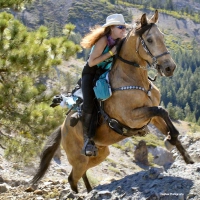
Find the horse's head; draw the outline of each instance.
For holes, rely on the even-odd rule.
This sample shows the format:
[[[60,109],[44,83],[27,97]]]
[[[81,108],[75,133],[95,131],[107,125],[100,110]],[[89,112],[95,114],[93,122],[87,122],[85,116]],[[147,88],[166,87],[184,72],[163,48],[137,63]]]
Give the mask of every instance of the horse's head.
[[[176,65],[170,54],[167,49],[164,42],[164,35],[158,28],[156,24],[158,20],[158,11],[156,10],[154,15],[152,16],[150,20],[147,19],[146,14],[143,14],[140,21],[140,27],[136,29],[136,35],[138,35],[137,44],[136,50],[141,58],[141,59],[145,60],[148,64],[156,68],[160,75],[163,76],[172,76],[174,71],[176,67]]]

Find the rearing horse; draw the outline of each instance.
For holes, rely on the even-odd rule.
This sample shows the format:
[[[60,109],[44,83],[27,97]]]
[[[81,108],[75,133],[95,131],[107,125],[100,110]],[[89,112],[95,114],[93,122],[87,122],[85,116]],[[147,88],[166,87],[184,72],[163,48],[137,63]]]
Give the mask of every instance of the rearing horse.
[[[147,63],[155,67],[160,74],[167,77],[172,76],[176,66],[164,43],[164,37],[158,28],[156,24],[158,20],[158,12],[156,9],[155,13],[149,21],[145,14],[142,15],[140,25],[135,31],[133,30],[128,34],[115,63],[110,72],[110,82],[114,92],[111,97],[104,102],[104,112],[111,118],[110,124],[114,121],[123,125],[123,127],[128,127],[121,135],[111,129],[108,123],[102,122],[97,128],[94,140],[98,150],[97,156],[88,157],[81,154],[83,142],[82,124],[80,120],[75,127],[70,127],[70,116],[67,116],[62,125],[53,133],[49,137],[42,154],[39,168],[32,181],[33,184],[42,178],[46,171],[55,152],[61,143],[66,152],[69,163],[72,165],[72,170],[68,178],[68,180],[72,190],[78,193],[77,183],[82,177],[88,192],[93,190],[86,175],[86,170],[99,164],[109,155],[109,150],[108,146],[130,136],[134,135],[134,131],[146,126],[149,122],[155,125],[166,137],[166,146],[175,146],[181,154],[187,164],[192,164],[193,161],[184,148],[178,138],[179,133],[172,123],[166,110],[159,106],[160,102],[160,93],[156,86],[148,80],[148,76],[146,68]]]

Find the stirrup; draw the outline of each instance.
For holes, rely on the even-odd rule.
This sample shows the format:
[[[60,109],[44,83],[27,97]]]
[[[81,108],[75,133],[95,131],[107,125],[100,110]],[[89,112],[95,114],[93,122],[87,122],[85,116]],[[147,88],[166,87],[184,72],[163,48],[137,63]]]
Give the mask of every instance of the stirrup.
[[[98,150],[93,140],[89,139],[87,139],[85,143],[81,152],[83,155],[88,156],[96,156],[98,151]]]

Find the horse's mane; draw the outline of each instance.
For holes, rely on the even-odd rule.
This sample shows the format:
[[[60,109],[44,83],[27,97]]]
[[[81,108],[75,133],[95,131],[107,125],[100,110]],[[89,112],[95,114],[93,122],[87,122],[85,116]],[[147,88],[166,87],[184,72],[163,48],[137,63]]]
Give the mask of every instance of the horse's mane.
[[[116,52],[117,50],[117,55],[118,55],[121,49],[123,44],[126,39],[126,37],[121,40],[119,42],[117,46]]]
[[[133,29],[132,27],[131,30],[129,30],[128,34],[126,35],[127,36],[122,39],[122,41],[121,39],[117,45],[116,54],[119,55],[121,49],[123,44],[128,37],[130,36]]]

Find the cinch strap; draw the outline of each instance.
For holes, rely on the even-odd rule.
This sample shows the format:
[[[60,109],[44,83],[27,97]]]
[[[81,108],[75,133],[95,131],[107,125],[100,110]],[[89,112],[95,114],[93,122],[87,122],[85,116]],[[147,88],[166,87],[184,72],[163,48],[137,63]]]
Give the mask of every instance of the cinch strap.
[[[123,136],[125,136],[129,137],[134,135],[139,132],[147,130],[146,129],[146,125],[140,128],[131,128],[122,124],[118,121],[116,119],[110,118],[108,114],[103,110],[101,106],[99,106],[100,111],[104,119],[105,120],[107,121],[110,128],[119,134]],[[127,133],[132,133],[130,134]],[[140,135],[143,136],[145,135]],[[102,103],[103,105],[103,102]]]

